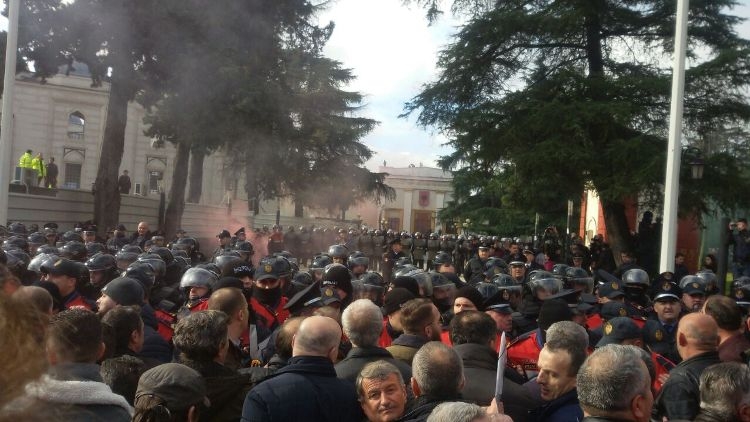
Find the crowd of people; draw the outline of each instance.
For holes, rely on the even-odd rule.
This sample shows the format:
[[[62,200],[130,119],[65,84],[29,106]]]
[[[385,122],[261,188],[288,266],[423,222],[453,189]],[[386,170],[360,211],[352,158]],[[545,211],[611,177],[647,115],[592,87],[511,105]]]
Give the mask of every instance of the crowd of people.
[[[21,181],[27,186],[42,187],[56,189],[59,170],[55,161],[54,157],[50,157],[46,164],[41,151],[33,156],[33,151],[30,149],[24,152],[19,159],[18,167],[22,170]]]
[[[668,272],[650,276],[626,250],[616,264],[602,236],[597,235],[587,247],[577,238],[566,253],[545,247],[540,251],[511,238],[427,234],[361,229],[283,228],[219,231],[213,253],[202,253],[198,241],[182,230],[169,240],[142,221],[130,235],[122,224],[102,236],[90,223],[65,232],[54,223],[32,228],[16,222],[0,229],[0,348],[5,352],[0,377],[0,420],[132,421],[562,421],[750,421],[750,383],[748,321],[750,277],[739,276],[727,293],[710,267],[686,274]],[[730,235],[736,247],[746,224]]]

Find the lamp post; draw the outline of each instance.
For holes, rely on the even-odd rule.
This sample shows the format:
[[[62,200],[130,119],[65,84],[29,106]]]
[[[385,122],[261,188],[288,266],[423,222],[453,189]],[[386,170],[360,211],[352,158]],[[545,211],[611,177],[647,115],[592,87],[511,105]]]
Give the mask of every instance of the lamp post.
[[[687,38],[687,22],[689,7],[689,0],[677,0],[675,40],[671,102],[668,144],[664,196],[662,236],[659,272],[674,272],[674,259],[676,247],[678,198],[679,194],[679,178],[684,89],[686,48]]]

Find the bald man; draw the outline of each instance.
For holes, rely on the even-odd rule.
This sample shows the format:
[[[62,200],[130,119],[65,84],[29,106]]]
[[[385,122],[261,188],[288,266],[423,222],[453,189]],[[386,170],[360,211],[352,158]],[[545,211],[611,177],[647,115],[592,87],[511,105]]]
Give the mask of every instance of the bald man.
[[[245,399],[242,415],[242,421],[250,422],[261,421],[286,421],[303,420],[312,422],[337,421],[353,421],[362,420],[364,416],[358,402],[353,383],[338,379],[333,365],[337,356],[342,334],[342,330],[336,321],[328,317],[320,316],[312,316],[303,320],[292,342],[292,358],[287,366],[265,381],[259,384],[249,392]]]
[[[700,409],[699,378],[704,369],[712,365],[720,362],[718,351],[719,337],[718,326],[711,316],[699,313],[691,313],[683,317],[679,322],[676,337],[676,343],[678,352],[683,361],[672,370],[668,379],[656,400],[652,416],[657,420],[661,420],[665,417],[669,419],[692,420],[696,417]]]

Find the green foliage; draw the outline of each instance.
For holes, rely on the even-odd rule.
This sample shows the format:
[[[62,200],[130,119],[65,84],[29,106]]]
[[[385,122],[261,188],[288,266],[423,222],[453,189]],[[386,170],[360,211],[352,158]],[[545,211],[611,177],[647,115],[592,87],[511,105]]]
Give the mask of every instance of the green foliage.
[[[657,195],[663,182],[668,126],[675,3],[662,1],[588,0],[559,2],[510,0],[494,3],[494,8],[478,8],[479,1],[454,1],[453,8],[472,16],[437,59],[441,73],[405,106],[406,114],[417,113],[419,124],[437,129],[448,136],[454,151],[439,162],[445,169],[456,169],[456,209],[478,207],[524,210],[528,222],[536,212],[557,209],[569,199],[578,199],[584,187],[594,187],[603,201],[620,203],[625,197]],[[746,123],[750,118],[746,90],[750,82],[750,44],[735,33],[734,26],[742,20],[726,13],[736,2],[729,0],[691,1],[688,56],[691,63],[686,73],[684,122],[688,144],[704,149],[707,153],[705,179],[696,183],[684,177],[680,209],[708,212],[710,202],[729,209],[742,200],[750,181],[739,163],[746,162],[748,155],[733,155],[716,134],[731,132],[735,138],[747,140]],[[433,15],[438,0],[416,1]],[[683,174],[689,174],[689,166],[683,165]]]

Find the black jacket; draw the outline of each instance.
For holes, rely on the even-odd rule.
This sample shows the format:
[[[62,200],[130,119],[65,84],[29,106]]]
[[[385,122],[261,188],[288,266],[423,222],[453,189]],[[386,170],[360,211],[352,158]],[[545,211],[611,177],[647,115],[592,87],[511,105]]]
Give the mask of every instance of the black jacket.
[[[575,422],[583,420],[583,413],[579,405],[577,394],[577,388],[570,391],[549,402],[546,403],[531,413],[532,420],[539,422]]]
[[[247,422],[285,422],[289,421],[326,422],[346,422],[362,420],[364,416],[360,407],[354,387],[350,382],[338,379],[332,362],[325,357],[299,356],[292,358],[287,366],[253,388],[245,398],[241,420]]]
[[[162,363],[172,362],[173,352],[171,345],[157,332],[158,324],[153,308],[148,304],[141,305],[141,317],[144,323],[144,341],[143,348],[137,356],[147,359],[155,360]]]
[[[398,368],[402,376],[405,383],[408,383],[412,375],[411,367],[402,361],[395,359],[386,349],[379,347],[355,347],[350,350],[346,357],[335,365],[335,370],[339,378],[355,383],[357,377],[364,366],[371,362],[382,360],[392,364]]]
[[[713,364],[721,363],[717,351],[703,353],[683,361],[672,370],[667,381],[663,386],[655,402],[651,417],[661,420],[666,416],[669,420],[676,419],[693,420],[699,413],[700,396],[699,391],[699,378],[704,369]]]
[[[465,383],[462,393],[463,398],[482,406],[488,406],[495,395],[495,387],[498,355],[492,348],[486,345],[473,344],[454,345],[454,349],[462,359],[464,366]],[[527,389],[511,380],[506,376],[504,380],[502,397],[505,411],[515,422],[523,422],[528,420],[528,412],[540,405],[532,396]]]
[[[463,401],[461,394],[454,397],[440,398],[436,398],[425,396],[421,396],[415,399],[409,404],[408,404],[406,413],[397,422],[425,422],[436,406],[444,402]]]
[[[182,363],[200,373],[206,382],[207,392],[211,405],[205,413],[200,418],[209,421],[237,421],[241,415],[245,396],[253,385],[250,376],[241,374],[216,362],[199,362],[184,360]]]

